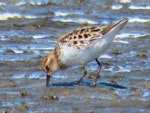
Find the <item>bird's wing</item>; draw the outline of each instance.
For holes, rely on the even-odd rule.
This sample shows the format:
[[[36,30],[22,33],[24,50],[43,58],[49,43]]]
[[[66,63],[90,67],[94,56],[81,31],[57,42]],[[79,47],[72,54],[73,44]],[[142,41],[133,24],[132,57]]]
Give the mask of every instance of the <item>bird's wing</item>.
[[[86,27],[74,30],[74,31],[65,35],[60,38],[59,42],[63,44],[68,44],[66,45],[71,46],[77,49],[83,50],[84,49],[88,47],[102,37],[104,35],[100,32],[102,32],[102,29],[99,27],[95,27],[96,26],[92,27]]]
[[[59,41],[59,43],[66,44],[69,46],[71,46],[77,49],[82,50],[90,46],[98,40],[102,38],[103,36],[104,35],[108,33],[110,31],[115,27],[121,23],[126,21],[129,20],[125,18],[123,19],[122,19],[110,25],[106,26],[98,27],[100,26],[86,27],[77,29],[67,34],[62,36]]]

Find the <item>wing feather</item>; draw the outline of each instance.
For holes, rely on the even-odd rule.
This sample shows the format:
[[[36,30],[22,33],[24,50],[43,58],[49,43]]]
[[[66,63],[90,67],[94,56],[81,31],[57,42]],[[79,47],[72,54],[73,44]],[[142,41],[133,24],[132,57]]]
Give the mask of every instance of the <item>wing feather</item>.
[[[86,27],[77,29],[67,34],[62,36],[59,41],[59,43],[69,45],[67,46],[71,46],[77,49],[82,50],[90,46],[95,43],[95,42],[103,37],[103,35],[107,34],[110,31],[115,27],[121,23],[127,22],[128,20],[129,19],[125,18],[123,19],[122,19],[110,25],[106,26],[98,27],[100,26]]]
[[[95,42],[102,37],[102,29],[99,27],[93,26],[95,27],[86,27],[74,30],[74,31],[67,34],[61,37],[60,42],[63,44],[67,44],[69,46],[73,46],[74,48],[82,50],[90,46]]]

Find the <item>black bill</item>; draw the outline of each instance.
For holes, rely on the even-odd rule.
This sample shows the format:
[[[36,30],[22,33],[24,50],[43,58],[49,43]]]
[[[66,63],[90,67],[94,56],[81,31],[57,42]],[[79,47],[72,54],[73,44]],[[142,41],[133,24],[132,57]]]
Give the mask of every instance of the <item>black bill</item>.
[[[49,75],[47,75],[46,80],[46,87],[50,86],[49,85],[50,80],[51,76]]]

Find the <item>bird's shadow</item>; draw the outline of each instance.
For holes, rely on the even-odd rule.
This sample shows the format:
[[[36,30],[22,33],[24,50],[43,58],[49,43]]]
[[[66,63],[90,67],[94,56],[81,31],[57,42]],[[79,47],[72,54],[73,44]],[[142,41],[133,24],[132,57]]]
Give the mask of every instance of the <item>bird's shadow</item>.
[[[109,87],[121,89],[126,89],[128,88],[117,84],[102,82],[98,82],[96,86],[97,87],[105,87],[103,86]],[[77,82],[75,81],[71,81],[73,82],[62,82],[49,84],[49,87],[58,86],[77,86]],[[78,86],[87,86],[92,87],[91,84],[91,82],[87,81],[81,81],[80,85]]]

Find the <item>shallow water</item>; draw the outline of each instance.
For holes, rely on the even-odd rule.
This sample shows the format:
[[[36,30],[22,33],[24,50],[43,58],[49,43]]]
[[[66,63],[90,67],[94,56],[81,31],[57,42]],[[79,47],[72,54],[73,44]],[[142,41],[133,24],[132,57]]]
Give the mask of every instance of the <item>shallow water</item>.
[[[75,112],[79,113],[84,112],[94,113],[103,112],[110,113],[114,112],[123,113],[136,113],[134,112],[146,113],[150,113],[150,46],[150,2],[147,0],[93,0],[95,1],[89,0],[44,0],[1,0],[0,3],[0,68],[0,112],[8,112],[12,113],[27,112],[33,112],[37,113],[42,112]],[[110,49],[98,59],[101,61],[102,65],[101,77],[98,81],[98,85],[96,88],[90,87],[95,74],[94,72],[97,67],[96,63],[92,62],[87,66],[88,70],[88,76],[83,81],[80,86],[76,86],[75,81],[79,79],[82,74],[82,71],[80,67],[75,67],[62,72],[56,73],[52,78],[50,86],[53,85],[53,88],[45,88],[45,74],[41,68],[41,60],[46,54],[54,48],[56,42],[61,35],[76,28],[93,25],[106,25],[125,17],[129,17],[129,22],[116,37]]]

